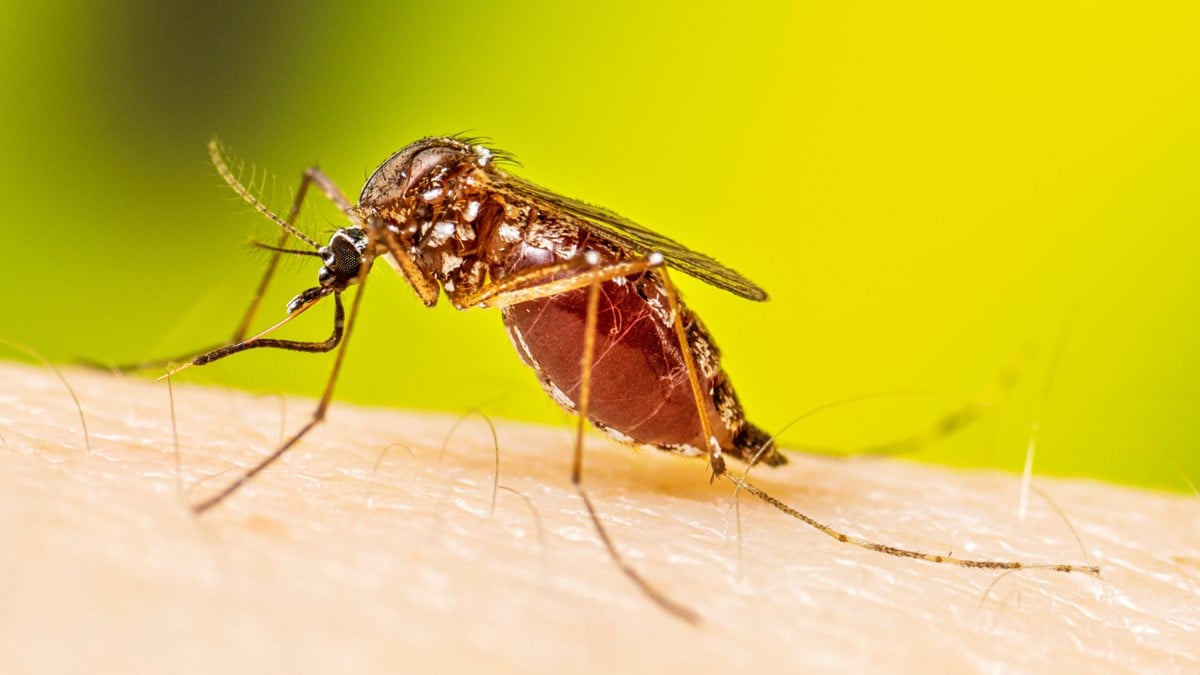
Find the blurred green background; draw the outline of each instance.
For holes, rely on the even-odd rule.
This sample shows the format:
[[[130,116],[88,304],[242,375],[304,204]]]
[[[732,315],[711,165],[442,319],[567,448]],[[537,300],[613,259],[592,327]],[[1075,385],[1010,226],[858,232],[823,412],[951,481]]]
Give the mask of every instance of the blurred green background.
[[[569,3],[343,3],[327,7],[291,3],[9,2],[0,7],[0,132],[5,280],[0,332],[64,361],[81,356],[119,362],[170,355],[225,339],[238,320],[267,258],[248,239],[274,240],[273,227],[234,198],[207,162],[204,144],[217,133],[238,156],[272,172],[266,199],[281,210],[304,167],[317,163],[354,196],[370,171],[393,151],[420,136],[467,131],[487,136],[524,162],[523,175],[564,193],[608,206],[739,269],[772,292],[771,303],[752,304],[685,278],[681,285],[726,352],[726,365],[753,420],[772,431],[812,407],[861,393],[912,392],[840,408],[788,430],[785,445],[852,448],[922,429],[982,389],[1029,346],[1035,350],[1018,388],[972,429],[914,455],[930,461],[1020,469],[1032,421],[1041,420],[1036,471],[1177,489],[1199,476],[1200,184],[1200,11],[1196,3],[899,3],[604,3],[604,9]],[[495,312],[426,311],[390,268],[376,269],[338,393],[341,400],[560,423],[564,419],[514,354]],[[319,393],[328,371],[329,357],[262,352],[187,372],[185,381],[223,383],[266,392]],[[281,318],[287,298],[316,282],[312,260],[296,260],[284,268],[259,323]],[[330,328],[327,308],[310,313],[286,334],[323,339]],[[312,210],[303,225],[320,236],[342,223],[325,207]]]

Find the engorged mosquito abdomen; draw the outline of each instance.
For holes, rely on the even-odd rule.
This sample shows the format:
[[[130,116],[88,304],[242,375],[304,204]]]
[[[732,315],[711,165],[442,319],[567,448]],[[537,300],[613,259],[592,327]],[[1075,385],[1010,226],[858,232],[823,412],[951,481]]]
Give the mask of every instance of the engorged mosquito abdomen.
[[[690,455],[704,455],[706,445],[685,365],[670,319],[668,305],[660,279],[653,272],[604,282],[600,291],[588,416],[592,423],[620,440],[662,448]],[[576,412],[581,382],[581,362],[585,340],[587,289],[576,290],[518,304],[504,308],[504,320],[510,336],[523,360],[535,370],[548,394],[567,410]],[[744,460],[752,459],[769,437],[746,421],[727,377],[719,366],[717,353],[693,314],[684,307],[684,322],[694,346],[701,346],[700,380],[711,428],[724,452]],[[544,264],[536,249],[513,255],[519,266]],[[781,464],[784,458],[769,446],[759,459],[770,464]]]

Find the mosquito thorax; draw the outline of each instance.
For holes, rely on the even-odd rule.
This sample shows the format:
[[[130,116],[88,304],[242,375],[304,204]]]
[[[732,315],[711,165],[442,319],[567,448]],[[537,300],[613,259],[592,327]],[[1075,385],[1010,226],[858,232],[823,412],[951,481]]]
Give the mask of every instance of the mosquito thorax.
[[[437,196],[432,192],[444,189],[443,179],[456,168],[465,166],[486,167],[492,162],[492,153],[481,145],[467,143],[456,139],[431,137],[414,142],[394,154],[378,167],[365,184],[360,196],[360,205],[385,208],[387,205],[405,201],[417,190],[430,201]]]

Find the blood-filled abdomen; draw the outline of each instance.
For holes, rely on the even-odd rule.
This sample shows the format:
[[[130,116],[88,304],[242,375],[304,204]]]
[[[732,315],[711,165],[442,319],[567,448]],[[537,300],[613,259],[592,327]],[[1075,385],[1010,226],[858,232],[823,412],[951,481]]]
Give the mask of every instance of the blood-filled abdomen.
[[[602,282],[600,288],[587,419],[619,439],[689,454],[703,454],[706,446],[686,367],[671,320],[666,291],[656,271]],[[588,288],[582,288],[508,306],[502,311],[508,332],[523,360],[536,371],[547,393],[569,412],[578,413],[585,334]],[[696,362],[702,395],[713,434],[720,446],[735,457],[750,460],[768,437],[746,421],[731,387],[719,365],[717,351],[694,315],[680,303],[685,329]],[[506,275],[550,263],[540,249],[525,247],[510,257]],[[771,446],[759,460],[774,464],[784,461]]]

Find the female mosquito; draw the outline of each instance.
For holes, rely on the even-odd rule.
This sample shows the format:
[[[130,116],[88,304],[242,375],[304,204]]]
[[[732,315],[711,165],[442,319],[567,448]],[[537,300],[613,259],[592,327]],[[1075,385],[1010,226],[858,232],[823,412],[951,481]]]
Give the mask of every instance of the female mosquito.
[[[683,302],[668,273],[677,270],[749,300],[765,301],[768,294],[741,274],[613,212],[563,196],[509,173],[509,157],[468,138],[430,137],[414,142],[388,158],[368,179],[355,205],[317,167],[306,170],[286,219],[275,214],[236,178],[216,140],[208,146],[214,166],[236,193],[284,230],[270,265],[232,342],[194,357],[180,368],[202,365],[251,348],[274,348],[311,352],[338,351],[324,392],[310,420],[264,459],[218,493],[193,507],[198,514],[213,508],[290,449],[325,417],[362,298],[362,288],[376,259],[383,258],[402,274],[425,305],[433,308],[442,293],[456,309],[498,308],[519,356],[535,371],[548,395],[578,418],[571,480],[611,558],[638,587],[664,609],[690,622],[698,619],[691,610],[664,596],[624,560],[605,530],[582,483],[584,419],[619,440],[706,459],[714,477],[722,477],[766,503],[840,541],[895,556],[988,569],[1046,568],[1063,572],[1099,573],[1096,567],[963,559],[902,549],[852,537],[807,517],[726,469],[725,457],[773,466],[786,463],[770,436],[749,422],[720,361],[720,353],[701,321]],[[286,318],[267,332],[246,339],[247,329],[281,254],[313,255],[322,261],[317,284],[289,301]],[[294,227],[309,187],[315,186],[351,221],[322,246]],[[330,296],[335,306],[332,336],[320,343],[275,339],[264,336]],[[352,285],[359,286],[347,321],[341,295]],[[285,248],[289,236],[305,243],[308,251]]]

